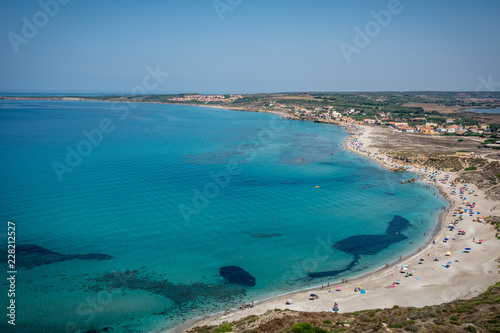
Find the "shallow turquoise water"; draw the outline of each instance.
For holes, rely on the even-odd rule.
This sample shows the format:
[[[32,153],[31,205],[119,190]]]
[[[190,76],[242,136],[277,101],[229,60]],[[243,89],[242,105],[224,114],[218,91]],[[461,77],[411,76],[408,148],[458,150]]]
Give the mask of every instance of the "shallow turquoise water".
[[[335,281],[375,269],[417,247],[434,226],[436,216],[445,201],[419,184],[401,184],[401,180],[411,178],[412,174],[390,172],[356,154],[344,151],[345,128],[328,125],[284,120],[274,115],[186,106],[70,101],[0,101],[0,218],[6,225],[9,220],[16,223],[16,246],[32,244],[63,254],[104,254],[114,257],[109,260],[64,260],[52,262],[56,254],[37,253],[18,258],[17,293],[18,332],[81,331],[109,326],[120,332],[162,331],[190,318],[291,291]],[[255,287],[227,283],[219,274],[219,267],[239,266],[255,278]],[[395,215],[411,224],[398,233],[408,238],[370,237],[384,234]],[[356,240],[364,257],[331,245],[355,235],[367,235]],[[307,273],[339,271],[352,266],[349,271],[314,279]],[[66,160],[69,151],[81,152]],[[92,141],[83,132],[93,131]],[[6,238],[0,240],[1,248],[5,248]],[[382,247],[372,242],[387,242]]]

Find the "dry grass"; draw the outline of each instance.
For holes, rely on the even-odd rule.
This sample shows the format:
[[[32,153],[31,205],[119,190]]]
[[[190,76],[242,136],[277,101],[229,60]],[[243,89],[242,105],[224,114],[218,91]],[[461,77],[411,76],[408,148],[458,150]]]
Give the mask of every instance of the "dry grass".
[[[464,108],[457,106],[448,106],[440,104],[434,103],[406,103],[402,105],[408,107],[421,107],[425,112],[436,111],[446,114],[451,113],[455,113],[459,111]]]

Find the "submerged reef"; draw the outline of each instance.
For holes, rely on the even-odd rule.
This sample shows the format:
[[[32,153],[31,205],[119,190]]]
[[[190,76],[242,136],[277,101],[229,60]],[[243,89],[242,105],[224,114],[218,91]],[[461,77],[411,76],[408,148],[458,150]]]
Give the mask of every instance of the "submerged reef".
[[[174,304],[163,311],[155,314],[160,315],[172,315],[177,313],[185,315],[187,310],[212,305],[211,311],[217,310],[219,306],[227,306],[240,304],[242,297],[246,295],[246,291],[243,287],[221,281],[213,284],[202,282],[176,283],[169,281],[165,275],[160,275],[155,272],[150,272],[143,269],[139,270],[127,270],[120,272],[117,271],[104,273],[88,280],[88,282],[84,287],[87,291],[112,293],[116,295],[125,295],[131,291],[144,291],[154,295],[160,296],[171,300]]]
[[[400,233],[410,226],[410,221],[398,215],[395,215],[386,229],[385,234],[379,235],[357,235],[346,238],[334,244],[333,247],[343,252],[353,255],[353,259],[347,267],[337,270],[318,272],[311,272],[309,275],[310,278],[321,278],[339,275],[340,274],[353,268],[360,260],[360,255],[373,255],[385,249],[393,244],[407,239],[408,237]]]
[[[219,274],[226,280],[231,283],[251,287],[255,286],[256,282],[255,283],[255,278],[242,268],[235,266],[224,266],[219,269]]]
[[[17,266],[27,269],[31,269],[37,266],[70,260],[80,259],[81,260],[109,260],[113,258],[112,256],[98,253],[86,254],[63,254],[49,250],[33,244],[28,244],[24,245],[17,245],[16,250]]]

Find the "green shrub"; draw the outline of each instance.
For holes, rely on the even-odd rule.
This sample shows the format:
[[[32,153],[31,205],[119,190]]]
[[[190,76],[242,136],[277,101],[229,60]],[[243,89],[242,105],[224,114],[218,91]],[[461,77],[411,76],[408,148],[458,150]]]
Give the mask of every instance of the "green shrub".
[[[232,330],[232,324],[222,324],[224,325],[221,325],[216,329],[212,332],[214,333],[231,332]]]
[[[409,320],[401,323],[391,324],[387,326],[390,328],[402,328],[407,326],[411,326],[415,325],[415,322],[413,320]]]
[[[329,332],[325,330],[317,327],[311,327],[313,326],[309,323],[303,322],[304,323],[299,323],[291,327],[292,332],[297,333],[327,333]]]
[[[477,170],[477,167],[471,166],[473,167],[468,167],[463,170],[467,171]]]
[[[307,332],[311,330],[312,330],[312,325],[309,323],[303,322],[293,325],[291,328],[292,332],[297,333]]]
[[[465,304],[461,306],[457,309],[459,313],[460,312],[465,312],[471,310],[475,309],[474,308],[474,306],[469,304]]]

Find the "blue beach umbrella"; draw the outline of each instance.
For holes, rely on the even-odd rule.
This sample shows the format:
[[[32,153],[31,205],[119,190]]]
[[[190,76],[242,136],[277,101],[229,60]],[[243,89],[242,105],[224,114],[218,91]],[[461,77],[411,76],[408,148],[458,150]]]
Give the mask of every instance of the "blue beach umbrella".
[[[470,251],[472,249],[470,248],[466,248],[464,249]]]

